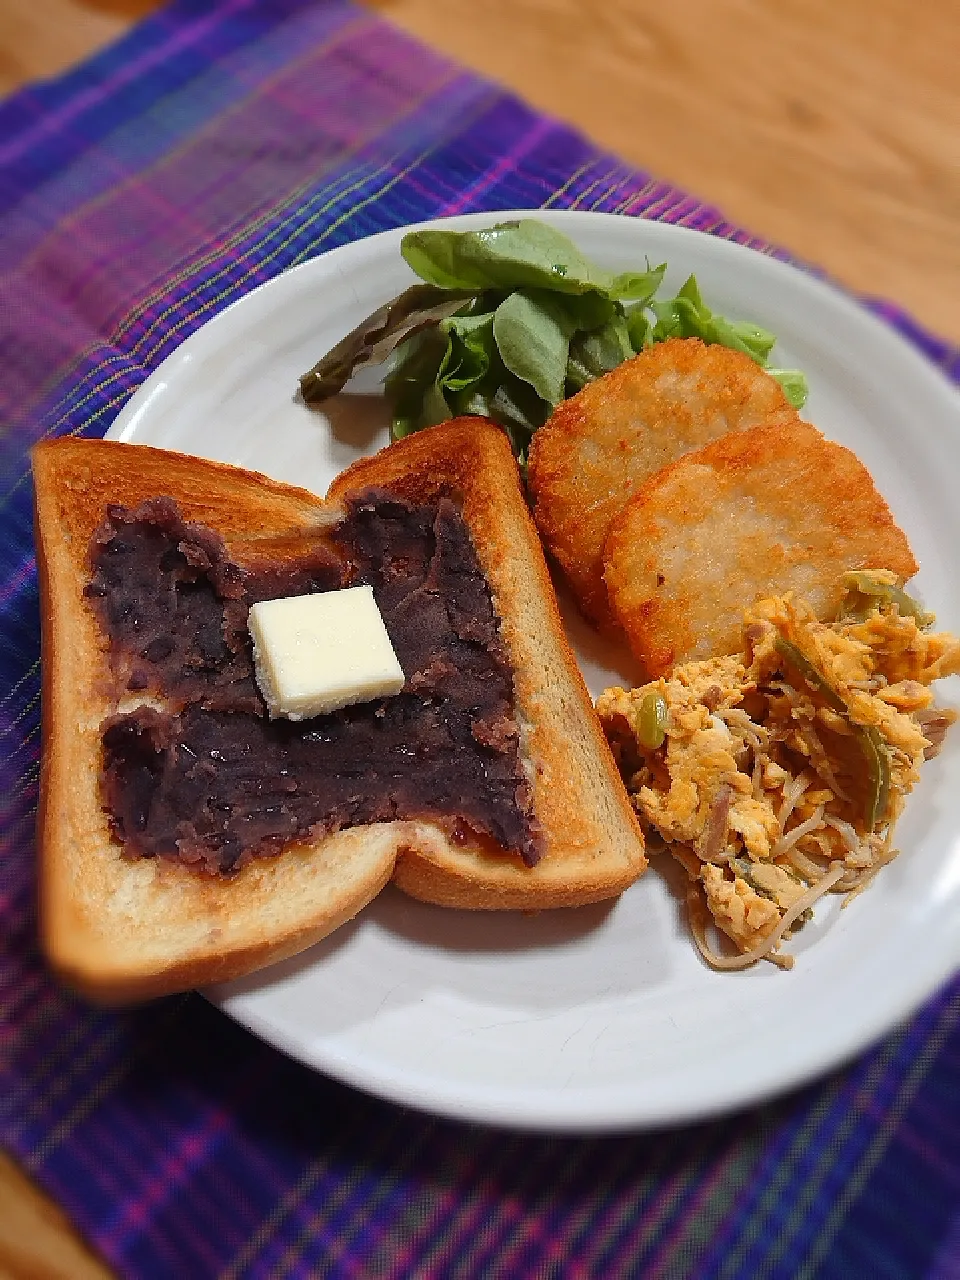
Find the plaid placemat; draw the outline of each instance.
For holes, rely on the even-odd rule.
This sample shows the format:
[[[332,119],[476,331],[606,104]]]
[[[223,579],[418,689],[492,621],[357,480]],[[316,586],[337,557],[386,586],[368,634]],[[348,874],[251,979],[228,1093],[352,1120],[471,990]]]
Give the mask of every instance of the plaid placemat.
[[[437,1120],[368,1098],[309,1072],[256,1041],[194,995],[123,1013],[94,1012],[49,981],[37,953],[32,838],[39,746],[38,618],[26,449],[39,437],[69,432],[100,436],[146,374],[212,314],[284,268],[356,237],[435,215],[523,206],[581,207],[673,221],[765,248],[698,201],[596,150],[580,137],[346,3],[285,0],[183,0],[143,23],[118,45],[55,82],[31,87],[0,106],[0,482],[2,486],[2,858],[0,862],[0,1137],[120,1272],[134,1276],[642,1277],[960,1276],[960,983],[951,987],[855,1065],[783,1100],[720,1121],[651,1135],[586,1138],[529,1137]],[[925,334],[892,306],[871,305],[960,382],[960,351]]]

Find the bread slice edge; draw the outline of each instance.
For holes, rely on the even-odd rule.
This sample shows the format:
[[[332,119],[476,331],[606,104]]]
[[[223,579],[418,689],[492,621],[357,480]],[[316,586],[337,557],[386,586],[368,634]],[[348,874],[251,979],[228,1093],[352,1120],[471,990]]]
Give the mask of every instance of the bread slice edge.
[[[642,837],[565,637],[542,553],[525,506],[509,446],[499,429],[480,419],[438,427],[358,465],[336,481],[327,500],[252,472],[141,445],[61,439],[34,450],[37,554],[41,588],[43,739],[38,826],[41,937],[51,964],[68,983],[99,1002],[141,999],[240,976],[303,951],[357,914],[393,875],[401,889],[424,900],[456,907],[534,909],[591,902],[621,892],[645,867]],[[255,859],[231,880],[214,881],[174,862],[123,859],[100,805],[98,787],[101,720],[114,709],[92,673],[106,668],[105,643],[81,590],[88,576],[87,551],[108,500],[131,504],[167,492],[188,518],[222,531],[228,542],[313,533],[322,536],[341,509],[338,501],[358,487],[386,487],[414,500],[462,489],[464,512],[495,600],[517,680],[518,705],[538,816],[545,831],[545,855],[536,868],[524,867],[518,856],[474,841],[455,846],[438,824],[401,822],[356,828],[286,849],[276,858]],[[596,776],[591,786],[563,758],[572,732],[576,760]],[[558,688],[543,689],[543,670],[559,674]],[[524,636],[531,626],[547,639]]]

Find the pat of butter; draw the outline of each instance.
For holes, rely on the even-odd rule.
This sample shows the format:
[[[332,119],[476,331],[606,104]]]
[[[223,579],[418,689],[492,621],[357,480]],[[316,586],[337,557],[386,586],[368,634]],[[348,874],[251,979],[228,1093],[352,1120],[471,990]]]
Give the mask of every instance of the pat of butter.
[[[256,678],[267,704],[270,717],[302,720],[356,703],[399,693],[406,681],[370,586],[361,586],[334,591],[258,602],[249,609],[248,626],[253,640]]]

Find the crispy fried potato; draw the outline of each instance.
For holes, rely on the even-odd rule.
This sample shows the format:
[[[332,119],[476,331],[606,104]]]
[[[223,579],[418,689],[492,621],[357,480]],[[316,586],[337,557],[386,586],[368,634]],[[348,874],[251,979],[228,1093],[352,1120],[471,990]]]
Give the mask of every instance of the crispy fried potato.
[[[654,678],[676,663],[732,653],[740,648],[743,611],[760,596],[794,591],[807,599],[822,620],[836,616],[843,594],[838,577],[848,569],[889,568],[903,583],[918,570],[909,546],[863,464],[847,449],[826,439],[813,426],[800,422],[785,426],[769,424],[727,435],[652,476],[614,521],[604,546],[605,578],[611,605],[635,652]]]
[[[746,355],[718,345],[706,345],[696,339],[672,339],[647,349],[561,404],[532,440],[527,474],[534,501],[534,517],[546,545],[565,573],[584,614],[602,626],[610,624],[611,618],[602,576],[602,547],[611,522],[649,476],[681,456],[726,433],[766,422],[791,424],[800,420],[777,382]]]

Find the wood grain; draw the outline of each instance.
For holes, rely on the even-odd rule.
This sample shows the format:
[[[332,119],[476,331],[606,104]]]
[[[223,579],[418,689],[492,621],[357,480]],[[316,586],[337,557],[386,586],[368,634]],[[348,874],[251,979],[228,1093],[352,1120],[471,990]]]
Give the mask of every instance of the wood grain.
[[[671,6],[656,0],[392,0],[370,0],[371,5],[409,32],[510,87],[536,106],[575,124],[602,146],[720,206],[731,219],[823,267],[850,287],[896,300],[939,333],[960,342],[960,80],[955,69],[960,32],[959,0],[721,0],[690,0]],[[0,0],[0,93],[34,78],[52,75],[118,36],[153,6],[153,0]],[[107,1274],[54,1210],[10,1163],[0,1158],[0,1277],[93,1277]]]
[[[960,44],[960,6],[953,0],[843,0],[687,0],[674,6],[651,0],[436,0],[377,0],[376,7],[397,24],[522,93],[533,104],[582,127],[597,143],[716,204],[734,221],[818,264],[855,289],[895,299],[944,336],[960,340],[960,89],[955,56]]]
[[[0,1151],[0,1280],[99,1280],[108,1280],[110,1273],[73,1231],[61,1211],[36,1189],[18,1168]]]
[[[960,80],[953,71],[960,35],[959,0],[844,0],[691,0],[673,7],[652,0],[432,0],[370,0],[371,5],[400,26],[522,94],[535,105],[576,124],[601,145],[719,205],[731,219],[823,267],[850,288],[897,300],[933,329],[960,342]],[[0,89],[60,69],[85,52],[113,38],[151,5],[151,0],[0,0]]]
[[[117,38],[129,27],[132,16],[106,11],[77,0],[0,0],[0,94],[7,94],[24,82],[51,76]]]

